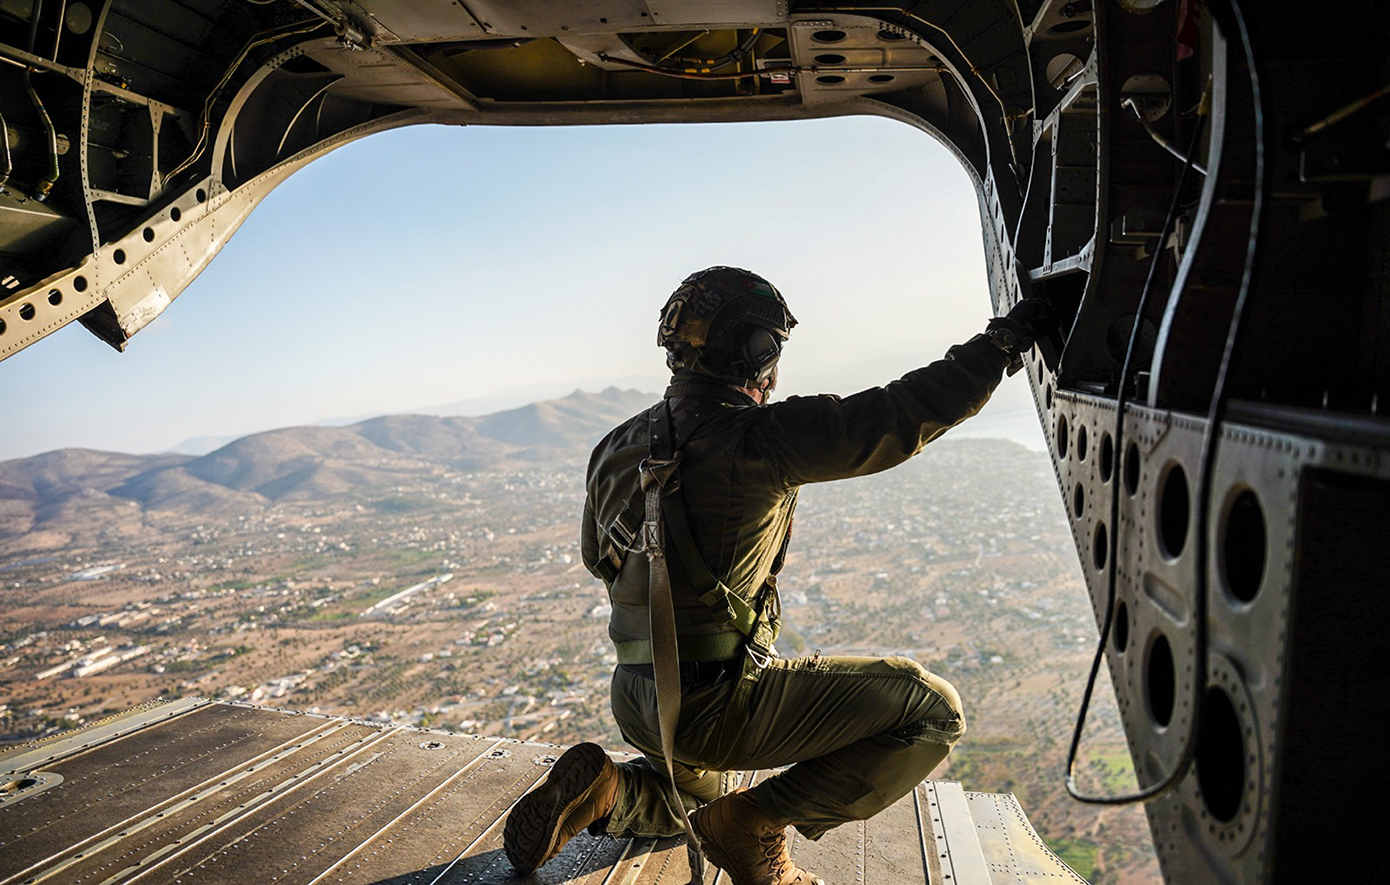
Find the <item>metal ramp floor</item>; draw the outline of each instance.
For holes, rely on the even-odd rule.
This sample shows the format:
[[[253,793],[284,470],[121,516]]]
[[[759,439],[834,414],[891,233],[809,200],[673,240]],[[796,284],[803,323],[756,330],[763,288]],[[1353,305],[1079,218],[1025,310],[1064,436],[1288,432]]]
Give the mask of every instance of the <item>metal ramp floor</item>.
[[[579,835],[558,857],[528,878],[516,877],[501,848],[502,821],[513,804],[545,776],[560,747],[362,722],[249,706],[192,699],[144,707],[92,726],[0,753],[0,884],[115,885],[119,883],[353,883],[357,885],[448,885],[522,882],[549,885],[685,885],[689,874],[682,840],[617,840]],[[966,793],[955,783],[927,781],[877,818],[839,828],[815,843],[798,838],[792,848],[799,862],[831,883],[969,885],[1083,882],[1040,841],[1012,795]],[[711,868],[707,883],[728,883]]]

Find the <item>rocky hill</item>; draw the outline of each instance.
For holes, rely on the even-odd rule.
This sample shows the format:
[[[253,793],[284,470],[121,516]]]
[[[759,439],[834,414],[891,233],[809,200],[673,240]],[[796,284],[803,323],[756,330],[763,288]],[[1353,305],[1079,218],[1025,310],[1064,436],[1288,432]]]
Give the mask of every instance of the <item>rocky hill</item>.
[[[404,478],[450,470],[477,471],[556,459],[582,457],[609,428],[655,401],[657,395],[610,387],[598,393],[577,391],[565,397],[481,417],[383,416],[344,427],[291,427],[245,436],[201,457],[176,454],[138,455],[69,448],[0,464],[0,539],[12,538],[94,509],[107,516],[124,515],[131,507],[192,513],[285,500],[304,501],[365,494],[399,484]]]

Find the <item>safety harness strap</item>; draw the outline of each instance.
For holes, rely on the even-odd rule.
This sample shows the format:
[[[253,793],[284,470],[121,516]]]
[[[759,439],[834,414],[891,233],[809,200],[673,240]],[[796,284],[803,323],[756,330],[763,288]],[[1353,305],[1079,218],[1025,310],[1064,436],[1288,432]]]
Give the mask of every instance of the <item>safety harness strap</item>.
[[[673,452],[668,407],[650,410],[650,457],[640,465],[641,486],[645,496],[645,517],[642,534],[642,547],[649,563],[649,611],[660,742],[671,788],[668,800],[673,811],[680,815],[687,833],[691,885],[704,882],[705,863],[699,840],[693,829],[681,798],[674,773],[674,735],[678,724],[681,705],[678,641],[673,601],[663,535],[662,496],[666,486],[678,487],[679,454]]]
[[[743,637],[751,637],[758,618],[757,612],[743,599],[732,591],[712,573],[697,547],[688,523],[683,497],[678,483],[676,488],[667,494],[663,512],[668,523],[673,558],[685,576],[688,586],[702,592],[699,598],[706,605],[715,609],[721,609]]]
[[[679,480],[664,484],[662,508],[670,549],[664,551],[673,564],[667,568],[684,577],[684,586],[695,593],[703,604],[718,612],[738,633],[679,637],[682,657],[688,660],[726,660],[737,656],[745,640],[751,640],[758,629],[759,613],[750,603],[732,591],[712,572],[697,546],[690,528]],[[624,552],[641,548],[637,543],[642,524],[638,516],[645,508],[646,491],[643,485],[625,508],[606,530],[609,540],[609,553],[599,566],[610,571],[609,581],[616,579],[625,560]],[[648,411],[649,427],[663,426],[666,435],[661,447],[666,453],[679,452],[682,440],[675,433],[671,420],[669,400],[664,400]],[[648,640],[631,640],[618,643],[619,663],[651,663]],[[696,415],[686,428],[685,437],[689,439],[704,422],[702,415]],[[663,463],[679,455],[654,456],[649,443],[649,458]]]

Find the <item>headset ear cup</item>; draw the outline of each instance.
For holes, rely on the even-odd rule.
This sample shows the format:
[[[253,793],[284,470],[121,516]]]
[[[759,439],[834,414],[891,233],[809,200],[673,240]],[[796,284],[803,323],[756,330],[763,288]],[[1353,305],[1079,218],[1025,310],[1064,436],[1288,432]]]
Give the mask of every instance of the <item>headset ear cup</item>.
[[[781,342],[779,338],[767,329],[754,325],[743,339],[741,357],[749,373],[760,381],[776,362],[780,356]]]

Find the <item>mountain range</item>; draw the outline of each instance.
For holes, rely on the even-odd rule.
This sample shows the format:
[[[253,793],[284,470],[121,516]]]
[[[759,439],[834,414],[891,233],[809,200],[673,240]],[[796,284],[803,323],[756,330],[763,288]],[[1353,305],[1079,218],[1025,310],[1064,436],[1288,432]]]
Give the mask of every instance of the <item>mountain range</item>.
[[[478,471],[584,455],[609,429],[658,400],[658,395],[611,387],[595,394],[577,390],[568,396],[479,417],[382,416],[341,427],[309,426],[284,428],[242,437],[200,457],[174,453],[139,455],[83,449],[64,449],[0,463],[0,539],[16,537],[82,511],[109,511],[136,506],[147,509],[198,512],[226,506],[323,499],[398,484],[404,477],[450,470]]]

